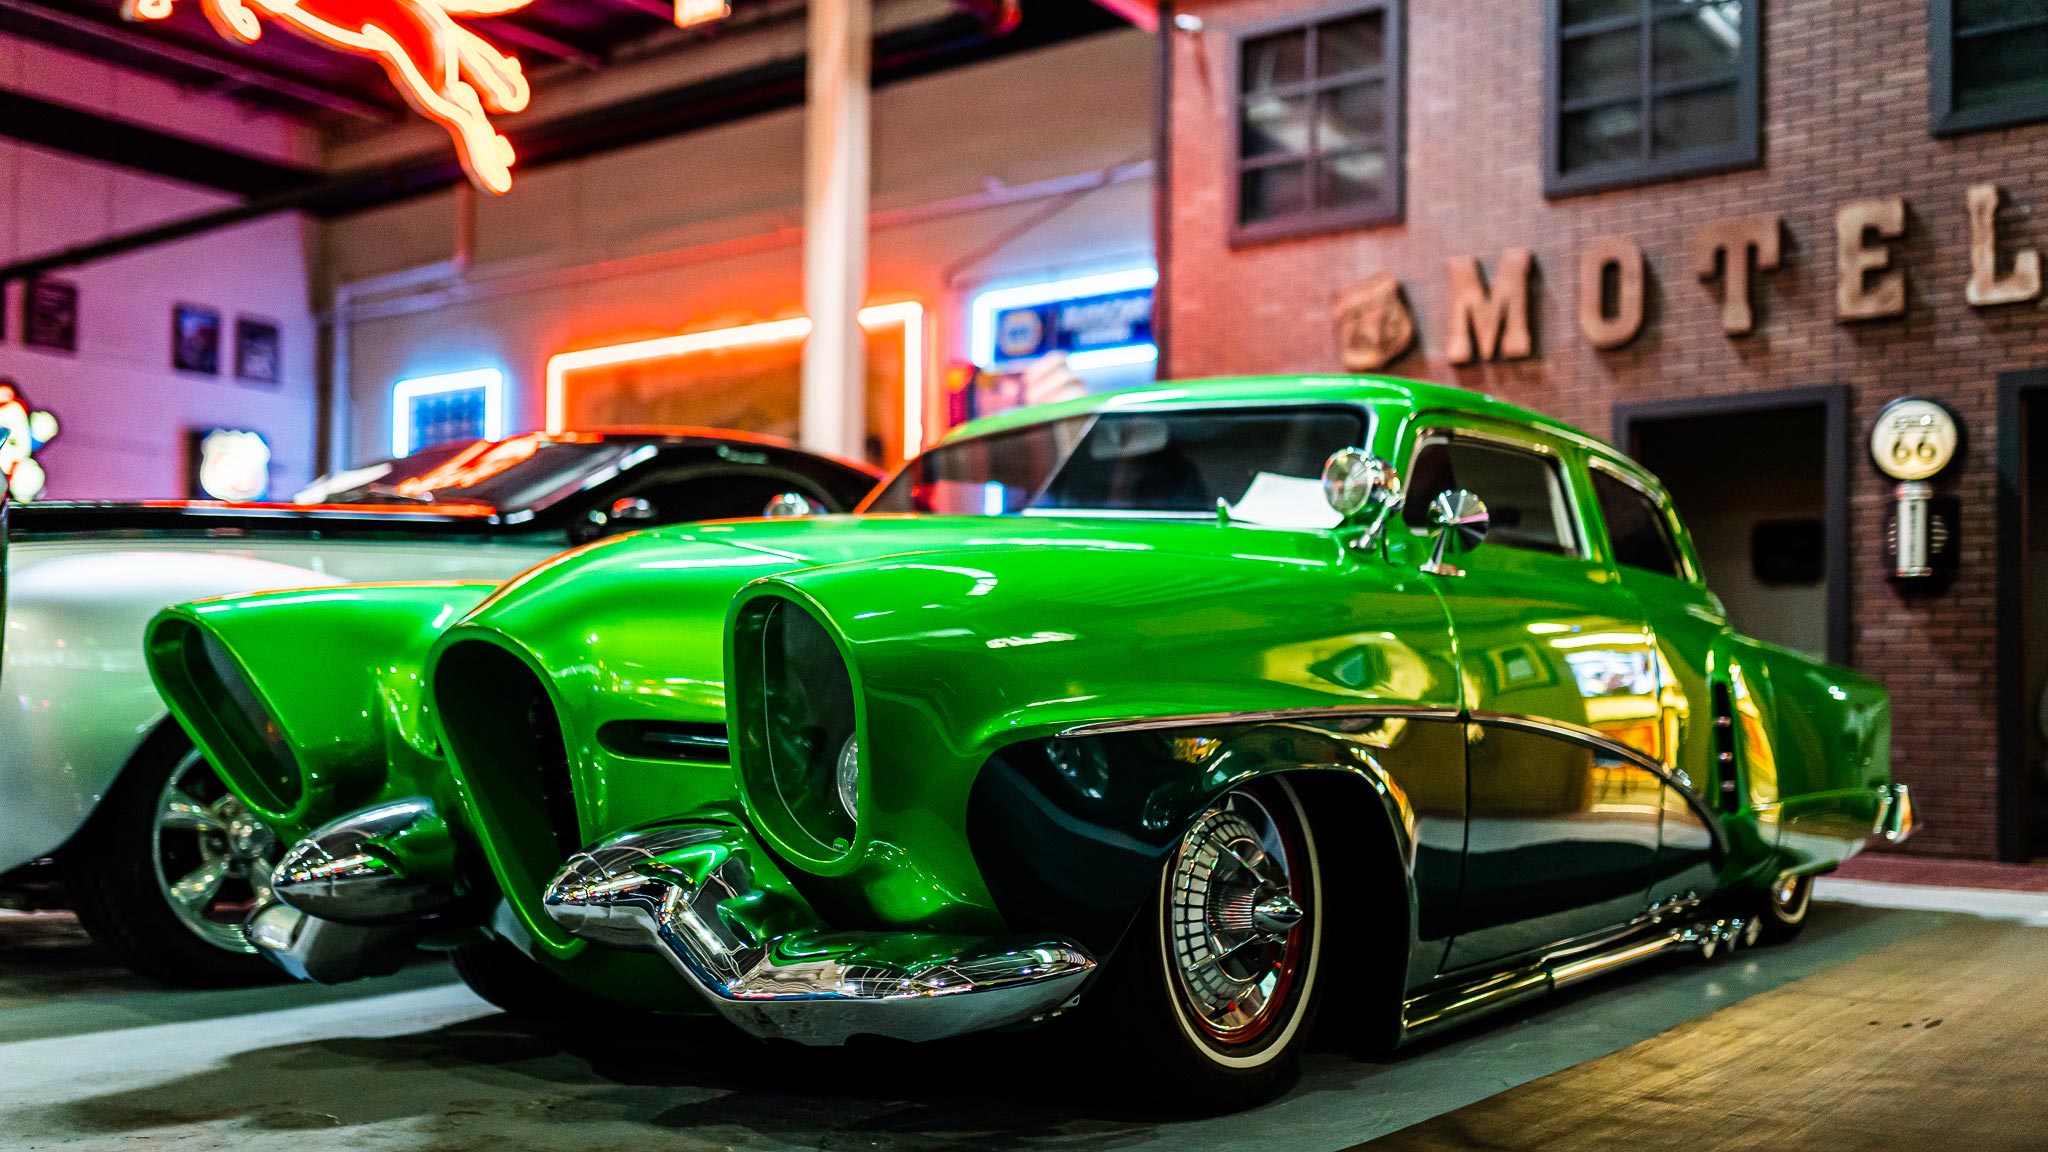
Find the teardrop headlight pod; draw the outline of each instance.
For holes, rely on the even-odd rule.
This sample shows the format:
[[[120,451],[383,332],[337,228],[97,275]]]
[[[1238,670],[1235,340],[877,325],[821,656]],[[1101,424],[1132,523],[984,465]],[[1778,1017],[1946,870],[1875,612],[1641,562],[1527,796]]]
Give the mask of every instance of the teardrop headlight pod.
[[[858,822],[857,798],[859,774],[859,758],[858,739],[856,735],[847,738],[839,753],[836,772],[836,784],[839,801],[847,816]]]
[[[789,848],[810,859],[829,860],[848,850],[855,836],[850,772],[857,775],[856,711],[849,671],[825,625],[803,607],[788,600],[776,599],[754,620],[751,643],[759,645],[759,684],[748,691],[758,692],[759,741],[764,757],[742,756],[742,783],[754,808]]]

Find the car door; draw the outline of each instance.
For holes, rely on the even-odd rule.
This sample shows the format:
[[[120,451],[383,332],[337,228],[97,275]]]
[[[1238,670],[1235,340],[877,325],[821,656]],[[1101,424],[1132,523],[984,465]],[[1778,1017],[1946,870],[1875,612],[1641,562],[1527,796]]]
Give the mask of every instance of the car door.
[[[1735,729],[1749,701],[1750,687],[1728,660],[1721,640],[1729,630],[1722,606],[1704,584],[1665,495],[1651,480],[1621,463],[1594,456],[1589,462],[1588,481],[1603,528],[1605,550],[1622,582],[1642,608],[1655,640],[1659,680],[1659,759],[1673,770],[1651,896],[1656,903],[1683,901],[1710,890],[1713,880],[1716,810],[1733,813],[1743,807],[1742,783],[1737,777],[1736,745],[1746,733]]]
[[[1465,867],[1446,970],[1481,965],[1612,927],[1642,914],[1658,844],[1663,782],[1621,749],[1653,754],[1658,742],[1657,675],[1653,640],[1639,607],[1608,566],[1596,560],[1584,527],[1583,465],[1570,445],[1529,428],[1455,417],[1419,420],[1408,470],[1411,554],[1423,550],[1428,505],[1438,492],[1467,488],[1487,503],[1492,525],[1483,545],[1456,558],[1456,573],[1434,576],[1456,636],[1467,723],[1468,828]]]

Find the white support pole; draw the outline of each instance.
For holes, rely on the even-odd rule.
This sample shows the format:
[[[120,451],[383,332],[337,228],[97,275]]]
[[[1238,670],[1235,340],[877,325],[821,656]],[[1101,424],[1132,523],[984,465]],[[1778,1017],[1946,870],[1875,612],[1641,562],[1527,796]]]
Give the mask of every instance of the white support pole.
[[[871,0],[812,0],[809,9],[804,255],[804,304],[813,325],[803,352],[800,423],[802,443],[806,448],[860,458],[866,431],[865,348],[857,317],[866,293],[867,231],[870,173],[870,115],[869,111]]]

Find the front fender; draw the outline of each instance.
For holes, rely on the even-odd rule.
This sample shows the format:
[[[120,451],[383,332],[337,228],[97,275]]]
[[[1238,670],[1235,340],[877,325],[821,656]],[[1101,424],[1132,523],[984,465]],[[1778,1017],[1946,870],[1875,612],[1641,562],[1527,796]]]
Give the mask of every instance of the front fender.
[[[155,617],[145,638],[150,670],[171,710],[237,795],[289,841],[303,836],[317,825],[382,797],[443,791],[437,746],[421,719],[421,672],[431,641],[496,587],[487,581],[346,586],[259,594],[176,605]]]
[[[1456,711],[1459,696],[1448,624],[1436,593],[1412,574],[1348,552],[1327,536],[1221,527],[1235,546],[1222,558],[1114,548],[1018,546],[901,556],[790,573],[751,583],[734,602],[727,652],[735,755],[751,816],[780,853],[814,876],[839,878],[833,886],[860,919],[893,926],[994,930],[1005,920],[969,832],[972,790],[998,753],[1092,724],[1214,715],[1219,727],[1242,715],[1345,709]],[[793,605],[816,616],[838,642],[854,682],[862,764],[858,834],[844,853],[829,859],[778,833],[761,781],[765,723],[758,700],[761,623],[777,605]],[[1213,766],[1182,764],[1178,793],[1152,830],[1123,819],[1120,830],[1151,846],[1169,842],[1224,777],[1203,786]],[[1127,912],[1135,903],[1121,885],[1111,902]],[[1143,774],[1141,766],[1116,764],[1114,774]]]
[[[150,678],[141,639],[150,618],[168,602],[218,596],[263,587],[323,587],[341,583],[336,578],[307,568],[249,557],[128,547],[87,551],[69,543],[14,542],[7,551],[5,667],[0,679],[17,704],[0,712],[0,872],[48,853],[69,840],[86,820],[147,736],[165,718],[165,706]]]

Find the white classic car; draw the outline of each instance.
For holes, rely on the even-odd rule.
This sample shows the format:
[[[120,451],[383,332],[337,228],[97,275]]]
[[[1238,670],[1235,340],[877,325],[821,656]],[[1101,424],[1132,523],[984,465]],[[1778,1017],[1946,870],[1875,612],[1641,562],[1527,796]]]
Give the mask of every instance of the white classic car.
[[[0,682],[0,906],[71,906],[89,931],[138,973],[175,985],[224,985],[272,978],[277,970],[254,955],[241,931],[244,915],[263,895],[280,846],[225,788],[165,711],[143,661],[143,625],[169,603],[251,591],[427,579],[501,581],[568,547],[613,532],[678,521],[851,509],[879,478],[867,468],[741,433],[688,429],[544,434],[445,446],[336,477],[300,495],[318,503],[228,504],[175,501],[115,504],[47,503],[16,505],[4,515],[4,659]]]

